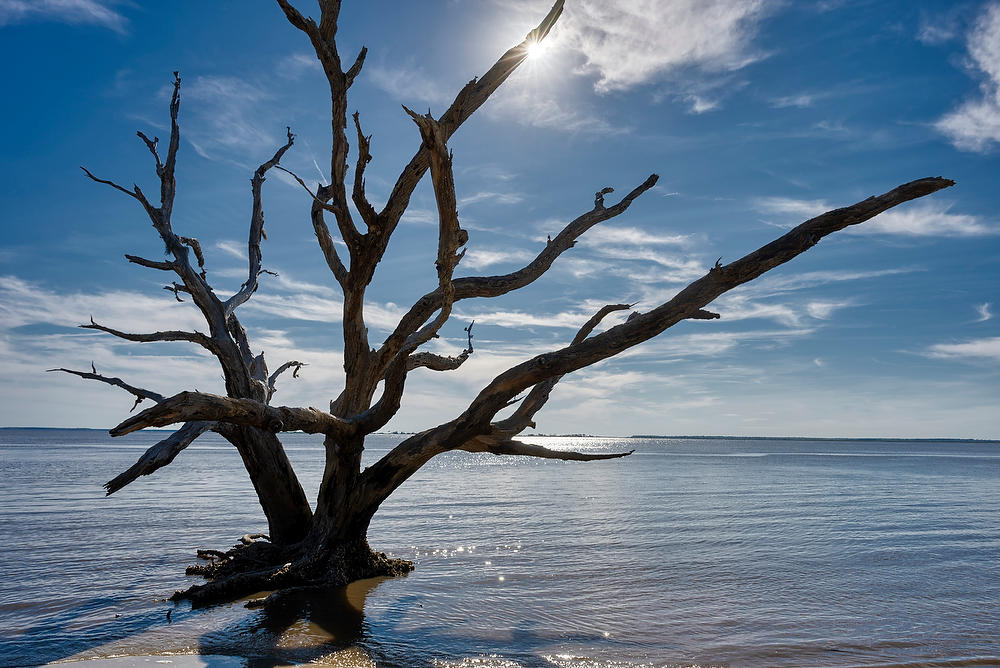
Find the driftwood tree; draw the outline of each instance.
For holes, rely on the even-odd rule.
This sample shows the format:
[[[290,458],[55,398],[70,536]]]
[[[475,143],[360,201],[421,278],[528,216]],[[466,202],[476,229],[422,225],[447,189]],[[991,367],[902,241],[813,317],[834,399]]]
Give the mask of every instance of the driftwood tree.
[[[345,68],[336,44],[340,0],[319,0],[320,20],[305,17],[287,0],[276,0],[288,21],[308,37],[322,66],[330,88],[332,141],[328,183],[313,192],[296,176],[311,198],[311,223],[322,254],[343,295],[344,388],[326,410],[269,405],[279,375],[290,370],[296,375],[303,362],[289,360],[270,373],[262,354],[256,356],[236,312],[258,289],[264,233],[262,183],[294,143],[294,135],[253,173],[247,280],[235,294],[222,300],[208,283],[199,242],[174,230],[171,217],[176,191],[175,172],[180,141],[178,118],[181,84],[176,72],[169,109],[171,133],[163,155],[158,140],[137,133],[150,152],[160,184],[159,202],[152,202],[137,185],[130,189],[85,171],[89,178],[117,189],[140,203],[166,247],[165,261],[125,255],[130,262],[175,276],[168,287],[178,299],[189,298],[204,316],[208,332],[182,331],[127,333],[92,321],[82,326],[135,342],[184,341],[203,347],[219,361],[225,380],[226,397],[192,391],[168,397],[92,371],[59,370],[121,387],[137,398],[156,403],[110,430],[115,437],[144,428],[180,424],[178,431],[149,449],[135,465],[106,484],[108,495],[172,462],[183,449],[209,429],[220,434],[238,449],[269,524],[269,537],[244,537],[243,544],[195,570],[210,581],[174,595],[199,604],[270,589],[346,582],[368,576],[407,572],[413,565],[370,550],[365,534],[381,503],[433,456],[456,450],[586,461],[630,454],[595,455],[551,450],[515,440],[529,426],[562,376],[615,355],[656,336],[682,320],[721,317],[704,309],[717,297],[808,250],[828,234],[865,221],[894,206],[954,184],[945,178],[921,178],[860,202],[810,219],[777,239],[728,265],[717,264],[671,299],[645,313],[634,312],[622,323],[593,334],[605,315],[631,307],[617,303],[598,310],[565,347],[529,359],[496,376],[454,419],[407,438],[380,460],[362,471],[361,458],[366,436],[382,428],[399,409],[409,371],[420,367],[443,372],[456,369],[473,353],[471,342],[462,354],[450,358],[420,350],[441,329],[459,300],[498,297],[534,282],[591,227],[621,214],[658,181],[655,173],[613,205],[604,202],[612,188],[600,189],[591,208],[571,221],[524,268],[502,275],[453,278],[469,234],[460,226],[448,140],[525,59],[530,45],[545,38],[564,9],[560,0],[523,41],[509,50],[481,77],[469,82],[439,118],[407,111],[419,131],[419,147],[378,210],[368,201],[364,174],[372,155],[357,112],[353,113],[354,165],[350,176],[347,93],[365,63],[366,48]],[[373,348],[365,321],[365,292],[419,181],[429,170],[438,209],[437,288],[415,301],[385,341]],[[325,435],[325,467],[315,507],[310,506],[277,435],[292,430]],[[337,250],[327,220],[332,219],[347,249],[346,263]],[[517,405],[506,419],[495,418],[503,409]]]

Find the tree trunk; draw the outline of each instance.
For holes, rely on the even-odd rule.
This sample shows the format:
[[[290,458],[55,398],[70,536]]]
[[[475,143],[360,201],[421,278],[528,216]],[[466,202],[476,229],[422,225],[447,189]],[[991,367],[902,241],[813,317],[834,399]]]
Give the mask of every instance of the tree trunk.
[[[225,430],[223,435],[236,447],[244,463],[268,522],[269,537],[275,545],[291,545],[302,541],[307,535],[312,524],[312,512],[305,494],[293,470],[281,443],[274,433],[251,427],[235,427]]]

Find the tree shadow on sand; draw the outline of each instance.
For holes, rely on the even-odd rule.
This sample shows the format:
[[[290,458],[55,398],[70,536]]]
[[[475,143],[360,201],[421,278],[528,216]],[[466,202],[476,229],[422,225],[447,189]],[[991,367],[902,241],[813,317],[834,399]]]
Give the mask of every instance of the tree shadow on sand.
[[[367,619],[363,610],[368,596],[389,578],[374,578],[355,582],[345,587],[286,589],[240,621],[201,635],[198,650],[208,668],[232,668],[234,656],[244,657],[239,665],[249,668],[266,668],[310,662],[357,667],[414,668],[448,665],[465,666],[470,658],[478,665],[487,656],[500,662],[494,665],[514,665],[526,668],[551,668],[552,663],[544,658],[544,650],[551,648],[554,640],[551,632],[533,629],[531,620],[522,620],[504,639],[471,637],[453,624],[434,621],[433,610],[423,608],[427,598],[417,595],[407,595],[394,600],[384,615],[375,620]],[[558,644],[607,644],[607,639],[591,632],[568,630],[559,634]],[[483,601],[483,614],[488,614],[488,601]],[[418,625],[412,624],[415,615],[422,619]]]
[[[362,666],[366,654],[357,644],[366,635],[367,627],[363,607],[368,596],[385,578],[373,578],[352,583],[346,586],[323,588],[314,587],[284,590],[265,599],[258,612],[225,627],[205,633],[199,640],[199,652],[203,655],[206,666],[214,666],[212,655],[243,656],[247,668],[270,668],[291,663],[318,661],[340,654],[357,655],[343,657],[354,659]],[[219,665],[232,666],[231,662]]]

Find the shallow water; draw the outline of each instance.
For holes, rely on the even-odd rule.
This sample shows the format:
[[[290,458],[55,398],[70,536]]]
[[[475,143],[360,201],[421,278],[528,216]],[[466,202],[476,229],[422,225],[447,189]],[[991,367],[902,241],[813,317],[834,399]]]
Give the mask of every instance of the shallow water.
[[[190,582],[182,573],[198,547],[226,548],[243,533],[267,530],[235,451],[212,434],[182,453],[172,465],[105,499],[100,485],[131,464],[161,434],[141,434],[112,441],[102,432],[79,430],[0,430],[0,568],[5,575],[0,593],[0,665],[31,665],[66,659],[201,653],[206,666],[270,666],[311,661],[342,666],[447,666],[604,668],[689,665],[780,666],[1000,666],[1000,444],[943,442],[639,439],[545,439],[551,446],[598,450],[637,449],[629,458],[587,464],[457,453],[437,458],[405,484],[379,511],[369,535],[374,548],[417,561],[417,570],[405,578],[357,583],[348,589],[265,612],[232,605],[198,612],[158,600]],[[322,468],[322,447],[315,437],[288,435],[285,445],[312,497]],[[378,436],[369,444],[368,462],[388,450],[400,437]]]

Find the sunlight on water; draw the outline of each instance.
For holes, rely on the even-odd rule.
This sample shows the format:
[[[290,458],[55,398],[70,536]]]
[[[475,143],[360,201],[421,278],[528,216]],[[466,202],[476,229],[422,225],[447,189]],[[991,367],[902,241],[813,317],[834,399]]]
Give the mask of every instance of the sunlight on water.
[[[100,432],[0,430],[0,528],[6,537],[0,565],[9,578],[0,595],[0,665],[30,665],[64,659],[108,659],[120,667],[127,656],[166,655],[177,666],[273,666],[308,662],[340,666],[632,668],[638,666],[1000,666],[1000,445],[979,443],[750,441],[568,438],[530,439],[553,448],[600,452],[638,450],[631,458],[582,463],[457,453],[437,458],[405,484],[378,513],[369,534],[373,547],[416,561],[417,569],[407,577],[356,583],[349,588],[291,598],[268,610],[248,610],[237,604],[197,612],[161,600],[191,580],[182,574],[197,548],[226,548],[242,534],[266,528],[237,454],[214,436],[190,448],[171,466],[105,499],[100,484],[133,463],[157,435],[143,434],[111,442]],[[314,496],[322,470],[322,448],[317,438],[291,434],[287,448],[309,494]],[[374,439],[364,461],[370,464],[400,439],[387,436]]]

